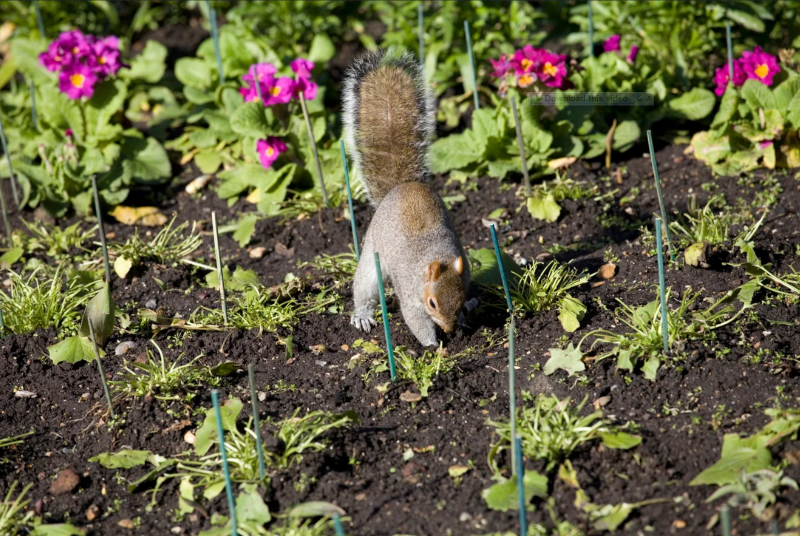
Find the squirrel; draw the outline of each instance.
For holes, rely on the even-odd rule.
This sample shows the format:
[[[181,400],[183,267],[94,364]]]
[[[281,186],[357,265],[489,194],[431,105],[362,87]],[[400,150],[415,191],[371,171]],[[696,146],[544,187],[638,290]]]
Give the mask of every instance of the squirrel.
[[[404,319],[414,336],[425,346],[437,346],[437,324],[446,334],[453,331],[461,316],[471,281],[469,263],[442,200],[429,186],[428,148],[435,129],[434,98],[425,81],[422,68],[410,53],[375,51],[359,56],[348,71],[344,84],[344,135],[354,167],[358,170],[369,200],[376,209],[365,238],[353,283],[355,308],[350,324],[366,332],[376,325],[373,314],[380,297],[373,252],[379,252],[384,281],[391,283],[399,301]]]

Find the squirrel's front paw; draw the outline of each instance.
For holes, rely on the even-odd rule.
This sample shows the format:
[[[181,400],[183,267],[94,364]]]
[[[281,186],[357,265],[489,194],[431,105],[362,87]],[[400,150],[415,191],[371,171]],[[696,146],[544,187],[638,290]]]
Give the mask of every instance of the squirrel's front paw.
[[[355,314],[351,316],[350,323],[356,328],[365,332],[370,332],[372,328],[378,324],[374,319],[371,314],[367,313],[363,313],[361,314]]]

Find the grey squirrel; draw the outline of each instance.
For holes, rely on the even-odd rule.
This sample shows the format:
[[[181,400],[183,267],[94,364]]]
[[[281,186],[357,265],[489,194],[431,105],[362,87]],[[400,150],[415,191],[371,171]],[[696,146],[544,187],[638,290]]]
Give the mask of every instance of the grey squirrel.
[[[376,209],[365,238],[354,280],[355,309],[350,324],[368,333],[376,324],[373,315],[379,299],[374,252],[379,252],[384,280],[391,283],[398,298],[406,324],[424,346],[437,346],[437,324],[446,334],[454,331],[464,305],[471,280],[469,263],[442,200],[427,184],[430,175],[427,162],[428,148],[435,129],[434,98],[424,79],[422,69],[412,54],[378,51],[361,55],[349,69],[344,84],[344,134],[354,166],[359,172],[369,199]]]

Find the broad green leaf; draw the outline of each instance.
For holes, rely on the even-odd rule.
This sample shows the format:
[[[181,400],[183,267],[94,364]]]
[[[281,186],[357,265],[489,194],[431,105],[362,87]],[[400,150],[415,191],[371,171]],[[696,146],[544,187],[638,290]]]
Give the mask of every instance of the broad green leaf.
[[[129,272],[132,267],[132,262],[128,259],[122,256],[118,256],[115,260],[113,264],[113,268],[118,277],[125,278]]]
[[[431,170],[434,173],[443,173],[451,170],[463,168],[482,159],[483,155],[483,145],[475,141],[474,135],[470,130],[460,134],[456,134],[441,138],[432,144],[429,155]]]
[[[326,517],[343,516],[347,513],[341,508],[329,502],[317,501],[302,503],[292,508],[288,513],[288,517],[298,517],[302,518],[311,517],[317,517],[328,516]]]
[[[219,152],[212,149],[201,151],[196,154],[193,159],[199,170],[204,174],[210,175],[216,173],[219,168],[222,164],[222,159]]]
[[[151,39],[146,41],[144,49],[136,56],[130,60],[130,69],[124,68],[120,70],[118,76],[128,82],[138,80],[148,83],[155,84],[163,77],[166,67],[165,61],[167,56],[167,48],[156,40]]]
[[[728,18],[729,18],[734,22],[750,30],[761,33],[765,31],[765,23],[755,15],[747,12],[735,9],[726,9],[725,12]]]
[[[775,88],[773,92],[779,112],[785,116],[787,113],[791,102],[794,97],[800,95],[800,76],[796,76],[785,80]]]
[[[471,249],[467,252],[471,265],[471,273],[473,282],[479,285],[488,286],[502,286],[502,279],[494,249],[482,248],[477,250]],[[503,269],[510,288],[515,288],[518,280],[522,273],[522,270],[512,257],[501,250],[501,256],[503,264]]]
[[[543,194],[537,193],[527,199],[527,207],[532,217],[536,219],[544,220],[549,223],[557,221],[561,212],[561,208],[556,201],[552,193]]]
[[[249,522],[253,522],[260,526],[270,522],[272,518],[269,510],[257,489],[256,485],[246,484],[241,487],[243,487],[243,491],[239,493],[235,504],[237,517],[238,521]]]
[[[99,348],[103,347],[110,336],[113,332],[115,321],[115,305],[111,294],[109,282],[106,282],[100,291],[88,302],[81,322],[80,333],[83,337],[90,337],[90,332],[89,323],[91,322],[94,333],[95,339]]]
[[[626,450],[636,447],[642,442],[642,437],[637,435],[630,434],[623,432],[599,432],[603,443],[607,448]]]
[[[199,457],[205,455],[213,444],[218,441],[217,434],[217,422],[214,407],[207,410],[205,419],[203,425],[196,432],[194,445],[196,453]],[[229,431],[235,429],[237,417],[241,412],[243,405],[240,399],[232,398],[226,401],[220,408],[221,417],[224,430]]]
[[[631,147],[641,136],[641,131],[637,121],[625,120],[618,124],[614,132],[612,143],[612,149],[624,151]]]
[[[696,87],[677,98],[669,101],[668,106],[672,115],[691,120],[699,120],[709,115],[713,110],[716,102],[716,98],[713,92],[707,89]]]
[[[204,90],[208,89],[216,78],[209,63],[199,58],[181,58],[176,61],[174,70],[176,78],[184,85]]]
[[[93,134],[102,139],[114,139],[119,135],[113,130],[104,130],[112,121],[112,117],[123,109],[124,103],[127,96],[127,88],[125,82],[119,79],[108,79],[96,85],[93,97],[86,102],[85,111],[87,135]],[[109,133],[103,136],[104,131]]]
[[[738,91],[730,84],[721,98],[720,107],[711,124],[711,127],[714,128],[722,126],[733,119],[737,109],[739,100]]]
[[[90,340],[81,336],[78,335],[68,338],[54,345],[47,347],[49,356],[54,365],[61,362],[74,363],[85,361],[89,362],[93,361],[95,357],[92,344]],[[100,349],[101,357],[105,353]]]
[[[721,456],[717,462],[700,473],[690,482],[690,486],[703,485],[720,485],[735,483],[741,471],[751,472],[767,468],[772,465],[772,457],[769,450],[766,446],[770,439],[769,436],[756,435],[743,439],[737,434],[724,434]]]
[[[242,249],[249,243],[252,236],[255,231],[255,225],[259,218],[256,214],[248,213],[242,217],[236,225],[236,229],[232,235]]]
[[[68,523],[42,525],[37,523],[36,521],[34,529],[29,534],[32,536],[85,536],[85,531]]]
[[[21,248],[11,248],[0,256],[0,267],[4,266],[10,266],[19,261],[25,251]]]
[[[477,137],[481,138],[486,138],[499,135],[496,123],[495,123],[492,110],[484,108],[473,112],[472,117],[472,130]]]
[[[325,33],[316,33],[312,40],[308,55],[308,59],[316,64],[324,64],[333,58],[336,53],[336,47],[330,38]]]
[[[565,331],[572,333],[580,327],[580,322],[583,318],[587,310],[583,303],[571,296],[567,295],[559,301],[559,319]]]
[[[557,370],[563,370],[567,372],[570,377],[579,372],[584,371],[586,367],[582,360],[582,354],[579,348],[575,348],[570,342],[566,350],[555,348],[549,348],[550,356],[544,367],[544,375],[552,375]]]
[[[124,138],[122,145],[122,153],[125,158],[123,162],[123,167],[126,173],[136,181],[147,185],[160,184],[172,177],[172,169],[167,152],[164,148],[155,138],[150,137],[145,140],[133,138]]]
[[[261,103],[253,102],[247,102],[238,108],[230,117],[230,126],[233,131],[242,136],[250,136],[257,139],[264,138],[270,133],[271,129],[265,114],[265,108]]]
[[[777,102],[770,88],[765,85],[760,81],[748,78],[741,89],[741,94],[747,105],[756,117],[759,108],[765,110],[777,109]]]
[[[92,457],[87,461],[98,463],[104,467],[109,469],[128,468],[144,465],[151,453],[145,450],[122,450],[116,453],[105,452]]]
[[[719,136],[713,131],[703,131],[695,134],[690,143],[695,158],[704,162],[709,165],[719,162],[726,158],[731,154],[732,150],[729,135]]]
[[[642,370],[646,379],[653,381],[655,381],[657,374],[659,368],[661,363],[660,359],[656,356],[650,356],[645,362],[642,367]]]
[[[517,479],[513,478],[493,485],[489,488],[483,490],[482,495],[490,509],[498,511],[502,511],[519,510],[519,500],[517,486]],[[547,498],[548,480],[546,476],[542,475],[535,471],[526,470],[523,478],[524,492],[526,504],[535,496],[541,498]]]
[[[787,108],[786,118],[796,129],[800,129],[800,92],[794,95]]]
[[[594,529],[604,531],[615,531],[621,524],[625,522],[635,507],[635,505],[628,503],[621,503],[614,505],[606,505],[599,511],[592,514],[593,524]]]

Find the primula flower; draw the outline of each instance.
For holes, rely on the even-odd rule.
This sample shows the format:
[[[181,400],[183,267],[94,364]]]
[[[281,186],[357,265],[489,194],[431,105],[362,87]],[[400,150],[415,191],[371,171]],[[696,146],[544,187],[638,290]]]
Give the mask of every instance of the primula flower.
[[[291,63],[291,68],[297,75],[294,90],[295,96],[301,92],[306,100],[313,100],[316,96],[318,87],[316,83],[311,80],[311,72],[314,67],[314,62],[302,58],[298,58]]]
[[[498,60],[491,59],[489,60],[493,67],[492,77],[500,79],[504,77],[509,71],[513,70],[511,63],[511,59],[507,54],[502,54]]]
[[[72,54],[61,50],[58,42],[54,42],[50,44],[47,51],[40,54],[39,59],[40,64],[45,67],[48,71],[55,72],[59,71],[66,65],[70,65],[72,62]]]
[[[604,52],[612,52],[620,50],[620,41],[621,37],[619,34],[615,34],[606,39],[603,43],[603,48]]]
[[[70,53],[74,60],[90,56],[93,52],[89,38],[93,36],[86,36],[78,30],[74,30],[61,33],[54,43],[60,53]]]
[[[567,75],[566,60],[566,55],[555,54],[542,49],[540,52],[536,74],[539,80],[543,81],[547,87],[561,88]]]
[[[279,155],[286,151],[286,145],[282,140],[276,137],[269,137],[265,140],[257,140],[256,150],[263,168],[269,168],[272,163],[277,159]]]
[[[756,47],[752,52],[746,51],[742,52],[741,65],[748,79],[755,79],[760,81],[766,85],[771,86],[775,75],[781,71],[776,57],[764,52],[761,47]]]
[[[638,54],[639,48],[638,46],[632,44],[629,54],[626,59],[631,63],[635,63],[636,58]]]
[[[773,140],[765,140],[767,141],[763,141],[759,142],[760,148],[763,149],[772,145],[773,145]]]
[[[294,94],[295,86],[295,82],[293,79],[286,77],[281,77],[277,79],[268,87],[266,93],[262,85],[262,95],[265,101],[265,105],[268,106],[276,104],[284,104],[289,102]]]
[[[59,89],[71,99],[79,99],[82,97],[91,98],[94,91],[94,86],[98,79],[98,77],[90,66],[78,63],[75,63],[61,71],[59,78]]]
[[[266,82],[265,78],[270,77],[276,73],[277,69],[271,63],[264,63],[252,64],[248,71],[248,73],[242,76],[242,80],[252,84],[257,78],[259,82]]]
[[[714,91],[717,96],[722,96],[726,90],[729,80],[729,67],[727,64],[715,70],[714,82],[717,86]],[[733,62],[734,72],[733,83],[734,87],[739,87],[744,84],[747,76],[743,68],[742,59],[738,59]]]
[[[545,51],[541,49],[534,49],[530,44],[516,51],[513,57],[509,62],[509,65],[514,71],[517,77],[517,83],[519,87],[523,88],[531,85],[538,79],[534,71],[537,67],[541,53]]]
[[[99,40],[92,44],[94,55],[91,62],[97,73],[103,76],[114,75],[122,65],[119,60],[120,54],[118,37],[110,36]]]

